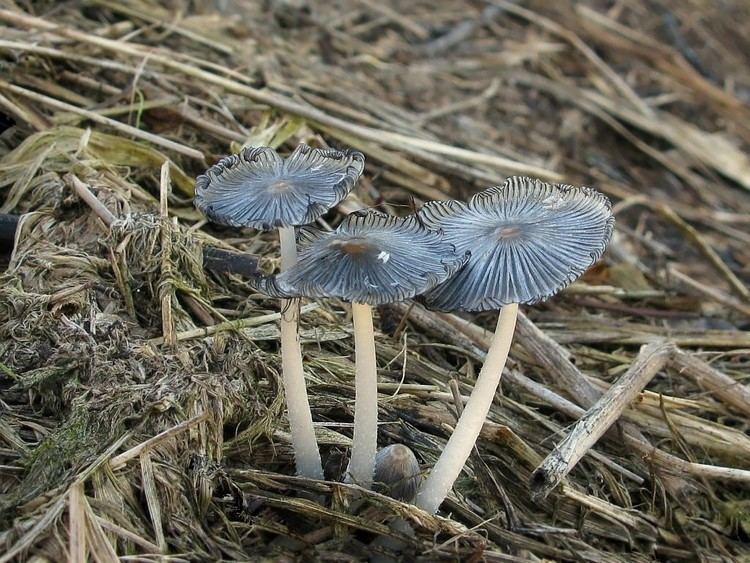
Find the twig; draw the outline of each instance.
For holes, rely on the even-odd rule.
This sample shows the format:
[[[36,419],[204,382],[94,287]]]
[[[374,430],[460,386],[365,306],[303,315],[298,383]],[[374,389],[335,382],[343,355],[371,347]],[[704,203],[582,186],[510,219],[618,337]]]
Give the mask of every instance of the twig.
[[[528,378],[515,370],[509,370],[505,375],[506,383],[513,387],[524,389],[533,396],[552,406],[560,412],[574,419],[582,418],[586,411],[543,385]],[[644,479],[611,459],[595,450],[588,450],[587,455],[639,485],[644,483]]]
[[[630,290],[608,285],[591,285],[581,282],[576,282],[563,290],[561,294],[568,295],[604,295],[616,297],[623,299],[639,300],[644,299],[663,298],[668,294],[663,290],[642,289]],[[618,225],[617,229],[622,231],[622,226]]]
[[[556,342],[541,330],[524,314],[519,312],[516,330],[517,343],[521,345],[526,351],[550,373],[555,375],[571,398],[579,404],[585,407],[591,406],[599,399],[600,393],[581,373],[568,359],[568,353]]]
[[[111,459],[109,463],[111,469],[116,470],[120,468],[130,461],[151,450],[164,441],[196,426],[209,418],[209,413],[206,412],[178,424],[135,446]]]
[[[453,344],[463,351],[466,355],[479,362],[483,362],[486,352],[487,345],[483,343],[479,345],[444,321],[435,314],[429,311],[419,304],[409,305],[402,303],[392,305],[397,310],[404,315],[408,315],[411,320],[414,321],[427,331]],[[486,350],[481,349],[483,344]]]
[[[530,347],[540,350],[539,355],[535,357],[566,390],[568,394],[576,399],[586,408],[593,406],[601,394],[569,359],[564,349],[548,337],[527,319],[520,315],[516,330],[517,342],[521,343],[528,351]],[[673,455],[653,447],[634,424],[623,421],[622,428],[626,443],[642,456],[655,464],[661,470],[714,479],[750,482],[750,471],[687,462]],[[452,326],[435,314],[417,306],[410,312],[410,318],[426,330],[438,335],[447,341],[455,343],[479,361],[483,361],[486,344],[482,340],[474,341],[470,334],[477,335],[482,330],[478,327],[466,333],[453,329],[468,322],[456,317],[457,321]],[[577,408],[552,392],[538,394],[531,385],[529,391],[570,416],[578,418]],[[515,382],[513,370],[506,370],[506,377]],[[524,336],[520,335],[524,328],[533,328]],[[528,327],[524,327],[525,321],[531,323]],[[549,345],[541,344],[549,341]]]
[[[148,451],[144,451],[140,457],[142,488],[156,541],[159,546],[161,552],[166,552],[167,545],[163,527],[161,503],[159,497],[156,486],[156,478],[154,472],[154,466]]]
[[[388,6],[384,3],[374,0],[356,0],[360,3],[366,6],[372,10],[379,13],[390,21],[416,36],[419,40],[425,40],[429,35],[429,31],[412,19],[403,14],[403,12],[396,11]]]
[[[422,126],[428,121],[453,113],[466,110],[482,104],[490,100],[496,95],[500,85],[500,82],[496,77],[485,90],[479,94],[469,98],[461,99],[457,101],[424,113],[418,116],[415,123],[417,125]]]
[[[575,9],[581,16],[599,28],[590,28],[598,38],[610,43],[617,43],[622,48],[624,43],[626,51],[634,52],[653,62],[656,67],[674,76],[677,81],[684,82],[708,98],[717,101],[720,109],[744,110],[742,102],[727,91],[707,80],[697,72],[684,60],[678,52],[655,40],[647,34],[628,27],[582,4],[577,4]]]
[[[36,130],[42,131],[50,127],[47,120],[30,109],[25,107],[18,103],[0,94],[0,107],[3,107],[22,121],[27,123]]]
[[[580,52],[610,81],[613,86],[631,106],[641,114],[649,117],[653,116],[653,111],[618,74],[607,65],[596,52],[583,41],[579,36],[552,20],[537,13],[504,0],[494,0],[493,3],[504,8],[514,15],[521,17],[564,39]]]
[[[533,473],[531,479],[531,496],[536,501],[543,499],[553,490],[572,469],[584,455],[619,417],[659,370],[665,366],[674,348],[671,344],[656,343],[643,347],[635,361],[628,370],[615,384],[611,386],[577,423],[574,428]]]
[[[249,328],[276,321],[281,318],[281,313],[273,313],[249,318],[223,322],[209,327],[198,328],[176,333],[175,337],[177,342],[191,339],[211,336],[217,333],[227,331],[237,331],[245,328]],[[319,304],[314,303],[301,306],[300,315],[313,311],[319,308]],[[149,344],[156,345],[160,345],[165,342],[161,336],[148,341]]]
[[[133,543],[143,548],[148,552],[157,552],[160,548],[151,542],[133,532],[122,527],[106,519],[96,515],[94,515],[95,521],[104,529],[120,537],[125,540]]]
[[[750,300],[750,290],[732,271],[724,262],[718,254],[698,232],[697,230],[686,222],[674,211],[666,205],[657,205],[659,206],[648,205],[680,229],[684,235],[695,243],[700,251],[709,261],[739,296],[746,300]]]
[[[744,188],[750,191],[750,176],[748,172],[750,160],[731,140],[718,134],[711,134],[690,123],[664,111],[655,111],[655,116],[648,116],[635,112],[605,95],[590,90],[578,89],[578,96],[620,120],[649,133],[665,139],[697,162],[710,166],[718,172],[734,180]]]
[[[46,56],[52,58],[57,58],[69,60],[92,66],[96,68],[103,68],[116,71],[128,73],[134,73],[136,69],[133,67],[109,60],[95,57],[90,57],[68,52],[53,48],[41,46],[33,43],[14,41],[0,40],[0,49],[9,50],[17,50]],[[108,87],[102,90],[107,91]],[[118,94],[119,89],[115,88]]]
[[[682,179],[687,183],[697,189],[698,182],[695,175],[683,163],[663,152],[656,149],[642,139],[607,111],[596,103],[588,99],[590,92],[570,85],[565,82],[549,80],[538,75],[525,72],[514,72],[511,79],[517,83],[541,90],[557,98],[568,102],[595,116],[636,147]],[[649,123],[654,120],[647,120]]]
[[[750,470],[739,469],[727,467],[688,462],[649,445],[642,439],[634,435],[627,425],[622,425],[625,431],[624,436],[626,443],[640,453],[644,459],[651,461],[661,469],[675,473],[710,479],[722,480],[743,483],[750,483]]]
[[[478,326],[454,315],[429,312],[420,307],[416,311],[416,321],[424,326],[429,327],[430,331],[442,334],[444,338],[450,342],[463,342],[467,336],[471,340],[469,344],[464,343],[461,347],[467,349],[474,348],[475,359],[484,362],[484,352],[489,346],[491,334]],[[534,395],[571,417],[576,419],[582,416],[585,411],[552,391],[532,381],[513,370],[505,369],[504,376],[510,384],[522,386]],[[637,482],[644,482],[641,478],[597,452],[589,452],[597,459],[614,470]],[[579,380],[591,388],[592,404],[599,397],[599,393],[579,371],[577,376],[571,369],[570,374],[571,381]],[[556,353],[565,354],[561,347],[549,339],[534,326],[534,329],[545,337],[541,342],[549,341],[556,346]],[[517,321],[516,334],[517,342],[519,325]],[[576,366],[570,365],[574,371]],[[523,314],[519,312],[519,319]],[[457,332],[451,328],[457,328]]]
[[[451,379],[448,384],[453,401],[456,412],[456,419],[460,418],[463,412],[464,406],[464,399],[460,391],[459,385],[457,379]],[[476,446],[475,451],[476,453]]]
[[[64,180],[75,192],[95,213],[104,223],[109,229],[116,218],[107,208],[104,204],[102,204],[85,183],[72,173],[69,173],[64,176]]]
[[[97,123],[111,127],[118,131],[163,147],[204,162],[204,156],[202,152],[165,138],[136,128],[118,121],[103,116],[98,113],[83,109],[55,99],[20,87],[0,79],[0,88],[61,111],[65,111],[83,116]]]
[[[90,552],[95,561],[103,563],[119,563],[120,559],[112,543],[102,527],[99,520],[96,516],[85,494],[82,498],[84,510],[86,515],[87,533],[89,538]]]
[[[83,483],[78,482],[70,487],[68,494],[68,505],[69,509],[68,513],[69,523],[69,561],[72,563],[83,563],[87,561],[88,551],[86,540],[86,517],[83,505]]]
[[[605,321],[591,317],[584,319],[568,318],[562,323],[552,323],[544,332],[560,344],[602,344],[637,345],[648,344],[663,338],[666,334],[676,346],[687,347],[750,348],[750,332],[698,328],[687,330],[673,329],[646,324],[622,321],[612,318]]]
[[[466,162],[482,164],[513,173],[532,175],[558,182],[562,177],[557,173],[542,167],[518,162],[501,156],[483,153],[398,133],[357,125],[345,120],[333,117],[321,111],[270,91],[260,90],[175,60],[167,56],[147,50],[140,46],[124,41],[117,41],[81,32],[77,30],[56,25],[43,19],[12,11],[1,9],[0,19],[27,28],[43,29],[60,36],[95,45],[108,50],[142,59],[147,56],[152,61],[191,77],[223,88],[228,91],[301,117],[315,123],[320,123],[367,140],[407,152],[412,152],[417,149],[453,157]],[[152,142],[169,142],[160,137],[137,130]],[[107,119],[105,123],[128,127],[116,121]],[[191,151],[190,157],[198,152],[178,144],[181,149]],[[106,119],[94,113],[97,119]],[[69,106],[78,112],[85,111]],[[132,133],[131,128],[127,128],[127,132]],[[47,99],[58,104],[57,100]],[[0,86],[7,83],[0,82]],[[13,89],[17,87],[7,85]]]
[[[165,345],[172,347],[176,345],[172,307],[172,301],[174,294],[174,287],[172,281],[172,267],[171,263],[172,245],[172,226],[169,219],[168,206],[168,200],[170,191],[169,172],[169,161],[165,161],[161,167],[160,182],[161,249],[161,280],[159,288],[160,295],[163,337]]]
[[[750,305],[742,302],[730,295],[714,287],[708,286],[677,270],[675,266],[672,265],[668,267],[667,273],[668,277],[676,280],[695,291],[696,291],[716,302],[731,308],[746,316],[750,316]]]
[[[450,49],[454,46],[466,40],[479,26],[491,21],[504,11],[503,7],[496,5],[490,5],[483,9],[479,17],[465,20],[459,23],[447,32],[419,48],[426,56],[436,56]]]
[[[677,348],[673,356],[673,364],[680,374],[685,375],[694,380],[696,384],[712,393],[729,405],[750,416],[750,389],[745,385],[714,368],[696,356]]]
[[[205,37],[194,31],[180,26],[176,23],[168,22],[159,18],[159,13],[151,14],[128,7],[121,2],[112,2],[105,0],[94,0],[94,3],[131,17],[143,20],[151,24],[156,25],[189,39],[225,54],[230,55],[234,53],[234,49],[230,46],[223,43],[214,38]]]

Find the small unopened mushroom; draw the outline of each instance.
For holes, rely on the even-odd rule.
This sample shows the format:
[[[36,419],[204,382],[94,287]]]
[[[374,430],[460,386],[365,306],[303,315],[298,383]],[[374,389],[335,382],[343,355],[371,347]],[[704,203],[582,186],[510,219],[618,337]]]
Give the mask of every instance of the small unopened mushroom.
[[[453,245],[443,241],[439,233],[425,228],[419,216],[395,217],[371,210],[349,214],[334,232],[328,232],[310,228],[300,229],[300,258],[295,266],[275,276],[258,278],[254,283],[259,291],[282,298],[299,297],[335,297],[351,302],[354,328],[356,374],[355,381],[355,409],[353,443],[347,478],[368,489],[372,486],[377,443],[377,369],[371,306],[397,302],[413,297],[434,287],[454,273],[467,260],[463,254],[457,254]]]
[[[376,455],[374,478],[376,485],[383,493],[393,498],[407,502],[412,502],[416,494],[420,478],[420,469],[418,461],[411,449],[402,444],[393,444],[379,450]]]
[[[608,199],[593,189],[551,184],[528,178],[515,177],[508,180],[503,186],[491,188],[475,195],[468,203],[452,202],[429,203],[421,210],[427,227],[441,229],[447,242],[454,244],[459,252],[470,249],[471,255],[465,267],[454,276],[421,297],[428,307],[445,311],[484,311],[501,309],[494,338],[470,398],[443,452],[417,494],[416,505],[429,512],[436,512],[461,471],[474,446],[495,395],[512,341],[519,303],[530,304],[547,299],[575,280],[601,256],[611,235],[614,221]]]
[[[282,271],[292,267],[297,261],[294,226],[303,225],[313,222],[343,199],[352,190],[364,167],[364,157],[360,152],[317,149],[301,144],[284,160],[271,147],[245,147],[239,154],[226,157],[210,168],[196,180],[195,206],[215,223],[238,227],[251,227],[264,230],[279,228]],[[298,474],[312,478],[323,479],[323,472],[306,391],[298,329],[298,302],[282,301],[281,336],[282,369],[292,442]]]

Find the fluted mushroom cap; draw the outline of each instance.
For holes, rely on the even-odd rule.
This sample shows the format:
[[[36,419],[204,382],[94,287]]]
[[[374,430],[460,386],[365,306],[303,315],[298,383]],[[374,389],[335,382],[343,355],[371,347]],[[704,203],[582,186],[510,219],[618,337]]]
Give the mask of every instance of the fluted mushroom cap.
[[[429,202],[422,211],[425,223],[429,228],[442,229],[445,240],[455,245],[459,253],[470,249],[471,255],[465,267],[454,276],[421,297],[427,307],[448,311],[475,311],[496,310],[509,303],[534,303],[547,299],[581,276],[603,253],[611,235],[614,222],[609,199],[591,188],[552,184],[529,178],[515,177],[507,180],[504,185],[490,188],[473,196],[467,203],[455,202]]]
[[[301,144],[284,160],[271,147],[244,147],[239,154],[225,157],[196,179],[194,205],[213,222],[236,227],[252,227],[264,230],[279,227],[303,225],[313,222],[343,199],[353,188],[364,168],[364,157],[360,152],[319,149]]]
[[[456,272],[467,261],[464,253],[456,253],[454,246],[443,241],[440,233],[424,227],[419,216],[395,217],[372,210],[365,210],[348,215],[335,231],[329,232],[307,227],[299,230],[300,251],[297,265],[275,276],[258,278],[251,282],[260,291],[270,296],[284,298],[303,297],[336,297],[352,302],[377,305],[405,300],[432,288]]]

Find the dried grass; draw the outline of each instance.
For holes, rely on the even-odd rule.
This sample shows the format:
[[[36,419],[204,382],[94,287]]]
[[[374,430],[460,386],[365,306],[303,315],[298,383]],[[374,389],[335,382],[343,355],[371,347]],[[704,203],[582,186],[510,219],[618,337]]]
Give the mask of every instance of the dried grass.
[[[88,1],[27,3],[0,2],[0,110],[17,123],[0,136],[0,212],[24,214],[0,293],[0,560],[74,561],[357,560],[396,545],[377,537],[401,541],[404,560],[724,561],[750,559],[749,347],[750,97],[748,8],[743,2],[725,3],[721,12],[701,0],[615,3],[412,2],[403,6],[366,0],[235,2]],[[331,299],[303,309],[302,330],[310,395],[330,482],[294,477],[279,377],[277,302],[252,294],[239,276],[204,271],[201,250],[206,242],[258,254],[267,269],[276,265],[275,236],[206,226],[191,204],[192,177],[244,141],[288,148],[298,142],[355,147],[367,154],[367,172],[353,196],[324,219],[330,224],[362,204],[403,213],[415,200],[461,198],[517,172],[595,186],[613,197],[619,228],[603,263],[550,303],[529,309],[521,320],[508,369],[475,453],[438,516],[337,481],[351,440],[353,359],[348,306]],[[414,449],[426,472],[435,461],[455,421],[456,401],[467,396],[487,345],[488,314],[461,319],[406,304],[379,309],[377,345],[381,377],[381,445],[401,442]],[[530,475],[568,431],[630,367],[632,378],[639,345],[666,341],[671,355],[617,421],[547,499],[531,501]],[[76,182],[90,189],[116,219],[109,227],[77,195]],[[413,537],[389,525],[399,517],[413,525]]]

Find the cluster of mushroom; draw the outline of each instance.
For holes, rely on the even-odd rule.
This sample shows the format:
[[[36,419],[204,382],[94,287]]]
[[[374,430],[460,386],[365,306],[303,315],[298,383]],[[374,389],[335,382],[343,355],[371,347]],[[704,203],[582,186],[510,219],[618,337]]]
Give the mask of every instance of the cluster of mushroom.
[[[282,253],[281,273],[274,276],[260,276],[251,282],[263,293],[282,299],[281,343],[283,376],[297,471],[302,475],[322,480],[323,473],[306,392],[298,331],[298,297],[333,297],[352,302],[356,364],[353,445],[345,479],[370,489],[374,479],[389,481],[399,497],[411,501],[418,486],[415,505],[435,513],[466,462],[490,408],[510,348],[518,305],[543,301],[573,281],[602,255],[614,225],[607,198],[592,189],[548,184],[530,178],[511,178],[503,185],[478,193],[468,201],[428,202],[416,213],[399,218],[370,209],[348,215],[333,232],[302,226],[295,237],[294,227],[310,224],[345,197],[364,170],[364,156],[358,152],[314,149],[301,144],[285,161],[272,148],[244,148],[239,155],[226,157],[197,179],[195,204],[208,218],[218,223],[267,229],[279,227]],[[377,452],[377,374],[371,306],[401,301],[417,297],[428,307],[444,311],[476,311],[501,310],[493,343],[469,400],[443,453],[425,481],[419,486],[418,463],[408,448],[396,444]],[[295,240],[300,244],[299,260]]]

